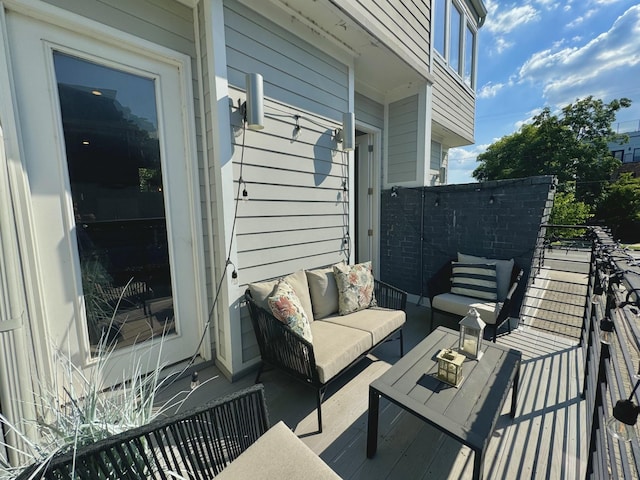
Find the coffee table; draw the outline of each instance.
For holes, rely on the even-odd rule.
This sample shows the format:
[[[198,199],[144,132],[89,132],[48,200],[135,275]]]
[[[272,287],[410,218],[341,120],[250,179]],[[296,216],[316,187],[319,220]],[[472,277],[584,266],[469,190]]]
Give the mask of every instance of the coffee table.
[[[484,343],[482,349],[484,353],[480,361],[467,359],[463,362],[463,382],[456,388],[437,380],[437,353],[444,348],[457,348],[459,332],[439,326],[427,337],[379,378],[370,384],[367,443],[367,457],[372,459],[377,449],[379,408],[380,396],[384,397],[472,449],[474,453],[473,479],[482,479],[485,453],[510,390],[512,386],[511,418],[515,417],[521,358],[521,352],[491,343]]]

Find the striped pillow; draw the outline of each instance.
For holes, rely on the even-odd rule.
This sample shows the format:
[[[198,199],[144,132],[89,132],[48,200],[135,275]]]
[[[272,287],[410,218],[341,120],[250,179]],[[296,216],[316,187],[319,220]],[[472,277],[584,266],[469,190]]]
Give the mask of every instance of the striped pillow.
[[[476,264],[457,262],[452,262],[452,284],[451,293],[476,298],[493,301],[497,300],[496,264]]]

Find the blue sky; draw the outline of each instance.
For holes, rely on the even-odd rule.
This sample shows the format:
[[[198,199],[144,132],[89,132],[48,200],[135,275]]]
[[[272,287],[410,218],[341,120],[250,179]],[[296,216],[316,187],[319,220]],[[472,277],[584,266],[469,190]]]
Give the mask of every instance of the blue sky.
[[[640,6],[637,2],[620,0],[579,0],[564,2],[540,0],[509,2],[485,0],[488,13],[486,22],[479,32],[475,141],[475,145],[449,150],[449,172],[448,183],[466,183],[474,181],[471,174],[477,166],[476,157],[499,138],[517,131],[522,124],[526,123],[546,105],[554,111],[577,99],[592,95],[607,102],[615,98],[627,97],[633,101],[632,106],[619,112],[616,120],[629,125],[640,120]]]

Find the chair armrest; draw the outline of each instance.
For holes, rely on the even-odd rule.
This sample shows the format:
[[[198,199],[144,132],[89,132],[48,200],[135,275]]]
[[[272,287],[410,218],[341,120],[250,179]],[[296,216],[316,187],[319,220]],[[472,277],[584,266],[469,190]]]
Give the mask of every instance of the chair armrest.
[[[255,303],[248,289],[245,293],[245,298],[250,315],[262,359],[266,363],[277,366],[295,377],[315,383],[319,383],[313,345],[275,317],[269,312]]]
[[[381,307],[385,308],[406,311],[407,293],[404,291],[384,282],[374,279],[374,292],[377,304]]]
[[[434,297],[441,294],[450,292],[451,288],[452,266],[452,261],[448,261],[427,281],[428,295],[431,302],[432,302]]]
[[[511,278],[512,283],[507,295],[498,314],[496,318],[496,324],[500,325],[508,316],[510,312],[512,298],[521,281],[523,274],[523,270],[515,266],[514,267]]]

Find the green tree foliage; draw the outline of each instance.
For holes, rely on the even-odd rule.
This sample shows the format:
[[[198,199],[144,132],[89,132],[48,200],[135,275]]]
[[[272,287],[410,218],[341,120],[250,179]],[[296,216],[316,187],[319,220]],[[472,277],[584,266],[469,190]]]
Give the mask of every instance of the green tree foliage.
[[[557,225],[584,225],[593,215],[592,210],[588,205],[583,202],[576,200],[573,191],[566,192],[558,192],[555,196],[553,208],[550,216],[549,223]],[[583,234],[584,230],[551,229],[547,232],[550,236],[561,237],[574,237]]]
[[[611,228],[613,236],[627,242],[636,242],[640,241],[640,178],[633,178],[630,173],[625,173],[614,183],[607,188],[604,199],[600,204],[598,210],[598,217],[604,219],[607,225]]]
[[[621,163],[610,155],[607,142],[615,141],[624,142],[626,136],[616,134],[611,127],[618,111],[631,105],[631,100],[624,98],[606,103],[590,96],[563,107],[560,115],[552,114],[548,106],[542,112],[534,117],[532,123],[523,125],[518,132],[504,137],[491,145],[485,152],[478,156],[479,165],[472,174],[474,178],[481,181],[542,175],[555,175],[558,179],[560,191],[568,191],[567,186],[575,190],[575,199],[591,206],[597,205],[604,192],[604,185]]]

